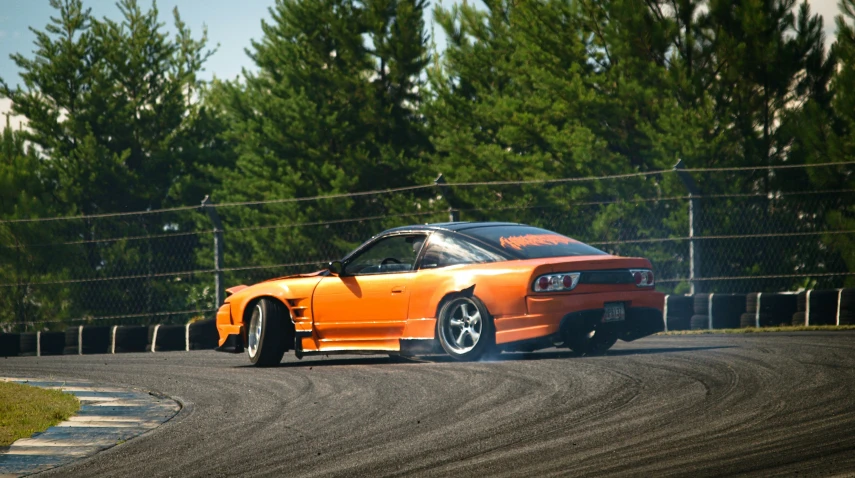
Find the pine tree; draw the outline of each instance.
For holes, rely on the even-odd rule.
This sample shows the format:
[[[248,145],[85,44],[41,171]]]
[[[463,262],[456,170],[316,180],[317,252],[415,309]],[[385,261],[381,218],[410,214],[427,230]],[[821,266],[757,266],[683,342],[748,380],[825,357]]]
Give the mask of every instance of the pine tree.
[[[0,329],[27,329],[20,326],[4,326],[4,323],[32,323],[45,311],[59,313],[65,295],[26,285],[36,279],[57,278],[62,276],[61,270],[56,270],[51,266],[62,262],[61,252],[44,248],[39,245],[50,242],[55,229],[54,225],[12,221],[51,216],[56,213],[50,207],[52,201],[42,175],[44,171],[34,148],[26,146],[23,133],[12,130],[8,123],[0,135],[0,282],[3,292],[0,296]]]
[[[245,72],[243,81],[217,83],[211,100],[230,127],[223,137],[235,149],[236,167],[221,171],[222,186],[216,193],[217,202],[275,200],[390,188],[412,184],[429,145],[420,109],[423,94],[421,74],[428,60],[422,17],[424,0],[398,0],[359,2],[348,0],[279,0],[271,10],[272,22],[262,21],[263,38],[254,42],[248,54],[258,68],[258,73]],[[338,198],[333,200],[281,203],[250,209],[221,209],[232,229],[251,227],[253,232],[232,234],[227,242],[238,263],[266,264],[300,263],[333,259],[371,234],[378,225],[353,230],[342,224],[332,233],[323,227],[266,227],[273,225],[380,215],[412,208],[412,204],[390,204],[384,200]],[[269,275],[271,271],[259,271],[259,276]],[[278,244],[272,251],[268,244]]]
[[[0,81],[1,93],[12,100],[15,113],[28,119],[27,140],[38,146],[43,157],[48,158],[57,182],[57,196],[74,212],[87,214],[162,207],[168,200],[175,178],[185,173],[201,146],[187,141],[194,129],[197,112],[195,97],[201,85],[196,76],[211,52],[205,49],[206,39],[195,40],[175,10],[174,15],[177,38],[168,39],[155,6],[144,13],[136,0],[123,0],[118,3],[123,21],[93,18],[80,0],[51,0],[51,5],[59,12],[43,30],[35,30],[37,48],[32,59],[20,52],[11,57],[22,72],[25,88],[14,88]]]
[[[58,214],[83,215],[156,209],[191,199],[194,203],[201,198],[187,179],[206,166],[202,162],[217,163],[228,159],[207,149],[216,132],[205,129],[218,126],[199,104],[203,85],[197,76],[209,55],[205,35],[196,40],[175,10],[173,14],[176,37],[168,37],[156,6],[144,11],[136,0],[119,1],[120,20],[94,18],[80,0],[50,0],[57,13],[43,30],[33,29],[37,44],[32,56],[20,53],[11,56],[21,71],[24,86],[12,87],[0,79],[0,94],[12,100],[14,113],[27,117],[28,126],[20,136],[36,149],[42,185],[48,186],[53,210]],[[87,219],[62,222],[64,229],[55,232],[51,250],[62,250],[62,259],[52,267],[76,279],[149,275],[172,270],[189,253],[166,241],[115,240],[122,237],[145,236],[188,227],[194,223],[189,217],[163,216],[131,216],[108,220]],[[148,280],[118,282],[76,283],[56,287],[53,295],[71,294],[73,298],[64,314],[53,318],[121,313],[116,304],[125,304],[128,312],[153,307],[154,289],[165,285]],[[156,272],[153,264],[169,264]]]

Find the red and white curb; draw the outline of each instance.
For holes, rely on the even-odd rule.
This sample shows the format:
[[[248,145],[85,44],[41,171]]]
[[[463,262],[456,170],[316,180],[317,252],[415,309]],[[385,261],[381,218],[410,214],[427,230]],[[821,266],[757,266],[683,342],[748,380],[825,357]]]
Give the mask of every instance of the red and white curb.
[[[29,438],[19,439],[7,448],[0,448],[0,477],[19,476],[40,472],[92,455],[102,450],[116,445],[159,426],[174,416],[180,409],[179,404],[171,399],[133,390],[114,387],[104,387],[80,380],[68,381],[0,377],[0,381],[20,383],[44,388],[57,389],[73,394],[81,401],[81,407],[76,415],[61,423]]]

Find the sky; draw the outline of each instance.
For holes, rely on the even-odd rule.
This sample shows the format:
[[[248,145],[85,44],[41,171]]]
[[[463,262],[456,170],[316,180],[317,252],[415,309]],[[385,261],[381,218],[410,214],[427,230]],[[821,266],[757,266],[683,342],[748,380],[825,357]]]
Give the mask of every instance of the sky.
[[[207,62],[203,78],[233,79],[240,74],[242,68],[254,68],[245,51],[252,39],[261,39],[261,19],[271,19],[268,10],[276,0],[158,0],[157,4],[162,20],[170,26],[172,18],[171,12],[177,6],[183,19],[197,37],[201,35],[203,26],[207,26],[210,46],[219,45],[217,51]],[[32,27],[42,30],[54,13],[47,0],[0,0],[0,77],[13,86],[21,83],[17,67],[8,56],[18,52],[31,56],[35,36],[27,27]],[[810,0],[813,11],[824,16],[827,37],[833,39],[834,25],[833,18],[837,13],[837,0]],[[114,0],[84,0],[84,5],[92,9],[92,13],[98,17],[118,18],[119,13]],[[0,99],[0,116],[9,110],[10,104],[8,100]],[[443,1],[433,0],[426,14],[426,24],[430,25],[432,5]],[[144,10],[150,5],[149,0],[141,0],[140,4]],[[18,127],[21,118],[12,118],[12,127]],[[445,38],[437,38],[437,44],[441,49]],[[0,130],[5,124],[4,118],[0,117]],[[446,6],[455,0],[444,0]]]

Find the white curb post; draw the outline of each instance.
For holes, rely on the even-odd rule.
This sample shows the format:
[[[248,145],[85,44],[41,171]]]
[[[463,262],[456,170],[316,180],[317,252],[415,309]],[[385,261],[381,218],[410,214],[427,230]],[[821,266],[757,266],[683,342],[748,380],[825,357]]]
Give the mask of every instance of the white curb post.
[[[708,327],[711,331],[713,328],[713,298],[714,294],[710,292],[708,299]]]
[[[762,293],[757,292],[757,297],[756,307],[755,322],[755,326],[756,328],[760,328],[760,319],[761,299]]]
[[[810,324],[810,297],[812,290],[808,290],[806,293],[806,303],[805,322],[805,326],[809,326]]]
[[[663,316],[664,332],[668,332],[667,318],[668,306],[668,301],[669,295],[666,294],[664,298],[663,312]]]
[[[842,293],[843,289],[842,288],[838,290],[837,312],[836,313],[836,326],[840,326],[841,303],[842,299]]]
[[[111,330],[111,354],[115,354],[116,342],[116,335],[118,326],[114,325]]]
[[[154,353],[156,350],[156,346],[158,330],[160,326],[160,324],[157,325],[156,324],[153,333],[151,348],[151,352]]]
[[[40,341],[41,337],[41,333],[39,330],[36,334],[37,342],[37,355],[35,356],[40,357],[41,355],[41,346]]]
[[[81,324],[78,329],[78,355],[83,355],[82,350],[82,340],[83,336],[82,334],[83,330],[83,326]]]
[[[190,351],[190,327],[191,323],[189,322],[188,322],[185,327],[185,351]]]

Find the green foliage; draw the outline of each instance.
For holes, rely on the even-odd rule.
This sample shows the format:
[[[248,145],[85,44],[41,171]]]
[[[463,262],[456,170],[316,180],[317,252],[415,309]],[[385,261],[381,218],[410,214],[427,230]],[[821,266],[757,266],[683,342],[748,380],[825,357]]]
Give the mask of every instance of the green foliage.
[[[13,87],[0,80],[0,94],[12,100],[14,113],[27,117],[27,127],[15,135],[32,149],[17,160],[29,163],[19,170],[31,172],[31,177],[20,176],[18,180],[33,183],[17,185],[10,190],[18,195],[36,191],[52,214],[20,210],[30,207],[29,199],[17,200],[14,214],[4,209],[2,219],[10,219],[156,209],[202,199],[190,181],[206,168],[228,160],[228,156],[208,150],[218,125],[199,102],[206,90],[197,75],[212,52],[206,49],[206,34],[196,40],[175,10],[173,14],[175,38],[169,38],[155,6],[144,12],[136,0],[119,1],[120,19],[94,18],[80,0],[50,0],[57,13],[43,30],[32,29],[37,39],[32,57],[19,53],[12,56],[25,85]],[[55,275],[80,279],[150,275],[152,263],[170,262],[179,252],[170,247],[158,248],[161,243],[114,239],[148,235],[194,226],[194,221],[161,214],[159,222],[135,219],[102,221],[88,219],[49,224],[5,223],[6,230],[40,230],[44,238],[28,237],[24,244],[54,244],[50,247],[17,249],[33,282],[55,282]],[[115,313],[114,303],[136,299],[133,309],[149,300],[157,286],[150,280],[133,283],[72,283],[29,287],[26,296],[40,318],[56,319]],[[52,307],[31,297],[67,298],[72,306]],[[0,284],[16,284],[22,275],[1,275]],[[91,303],[93,295],[100,298],[104,310]]]
[[[821,22],[804,0],[563,0],[458,2],[434,9],[433,18],[449,39],[445,49],[433,51],[423,21],[427,0],[277,0],[247,54],[256,67],[237,80],[204,82],[197,77],[210,54],[205,34],[195,38],[175,11],[171,38],[154,5],[145,11],[136,0],[120,0],[118,19],[94,18],[81,0],[50,0],[57,13],[37,36],[33,53],[12,55],[25,84],[14,88],[0,80],[0,92],[29,123],[24,131],[4,133],[0,170],[0,284],[13,293],[0,296],[0,320],[20,322],[211,308],[211,221],[196,210],[93,219],[92,215],[197,204],[207,194],[217,203],[241,203],[217,209],[225,224],[227,282],[249,282],[315,267],[322,261],[337,258],[376,232],[395,225],[444,221],[451,206],[466,220],[510,220],[554,229],[614,253],[650,257],[661,277],[686,277],[689,252],[686,188],[675,174],[652,174],[682,161],[690,168],[755,167],[735,174],[695,174],[702,196],[694,232],[708,236],[758,235],[749,240],[702,240],[702,276],[793,275],[855,269],[851,234],[832,233],[855,229],[855,207],[850,195],[809,196],[816,190],[853,190],[852,167],[772,170],[776,166],[850,161],[855,153],[855,0],[841,0],[834,46],[827,52]],[[348,195],[352,193],[428,184],[441,173],[448,182],[476,185],[416,188],[388,194]],[[7,222],[56,215],[86,215],[84,219],[53,223]],[[798,287],[800,279],[783,278],[771,288]],[[666,283],[668,291],[684,292],[687,282]],[[817,287],[840,283],[818,278]]]
[[[263,38],[253,42],[249,55],[259,69],[257,73],[246,72],[242,81],[215,83],[210,100],[229,126],[222,136],[235,152],[235,167],[219,170],[220,185],[214,196],[218,202],[251,201],[294,198],[413,185],[423,157],[431,150],[420,110],[423,92],[422,74],[428,59],[422,16],[425,0],[377,0],[361,2],[346,0],[279,0],[271,10],[272,22],[262,22]],[[339,198],[328,200],[286,202],[260,207],[219,209],[225,221],[233,226],[227,234],[227,262],[266,265],[294,263],[295,251],[304,263],[338,257],[366,237],[366,231],[341,226],[333,236],[324,228],[266,226],[409,212],[416,212],[412,201],[387,203],[374,199]]]

